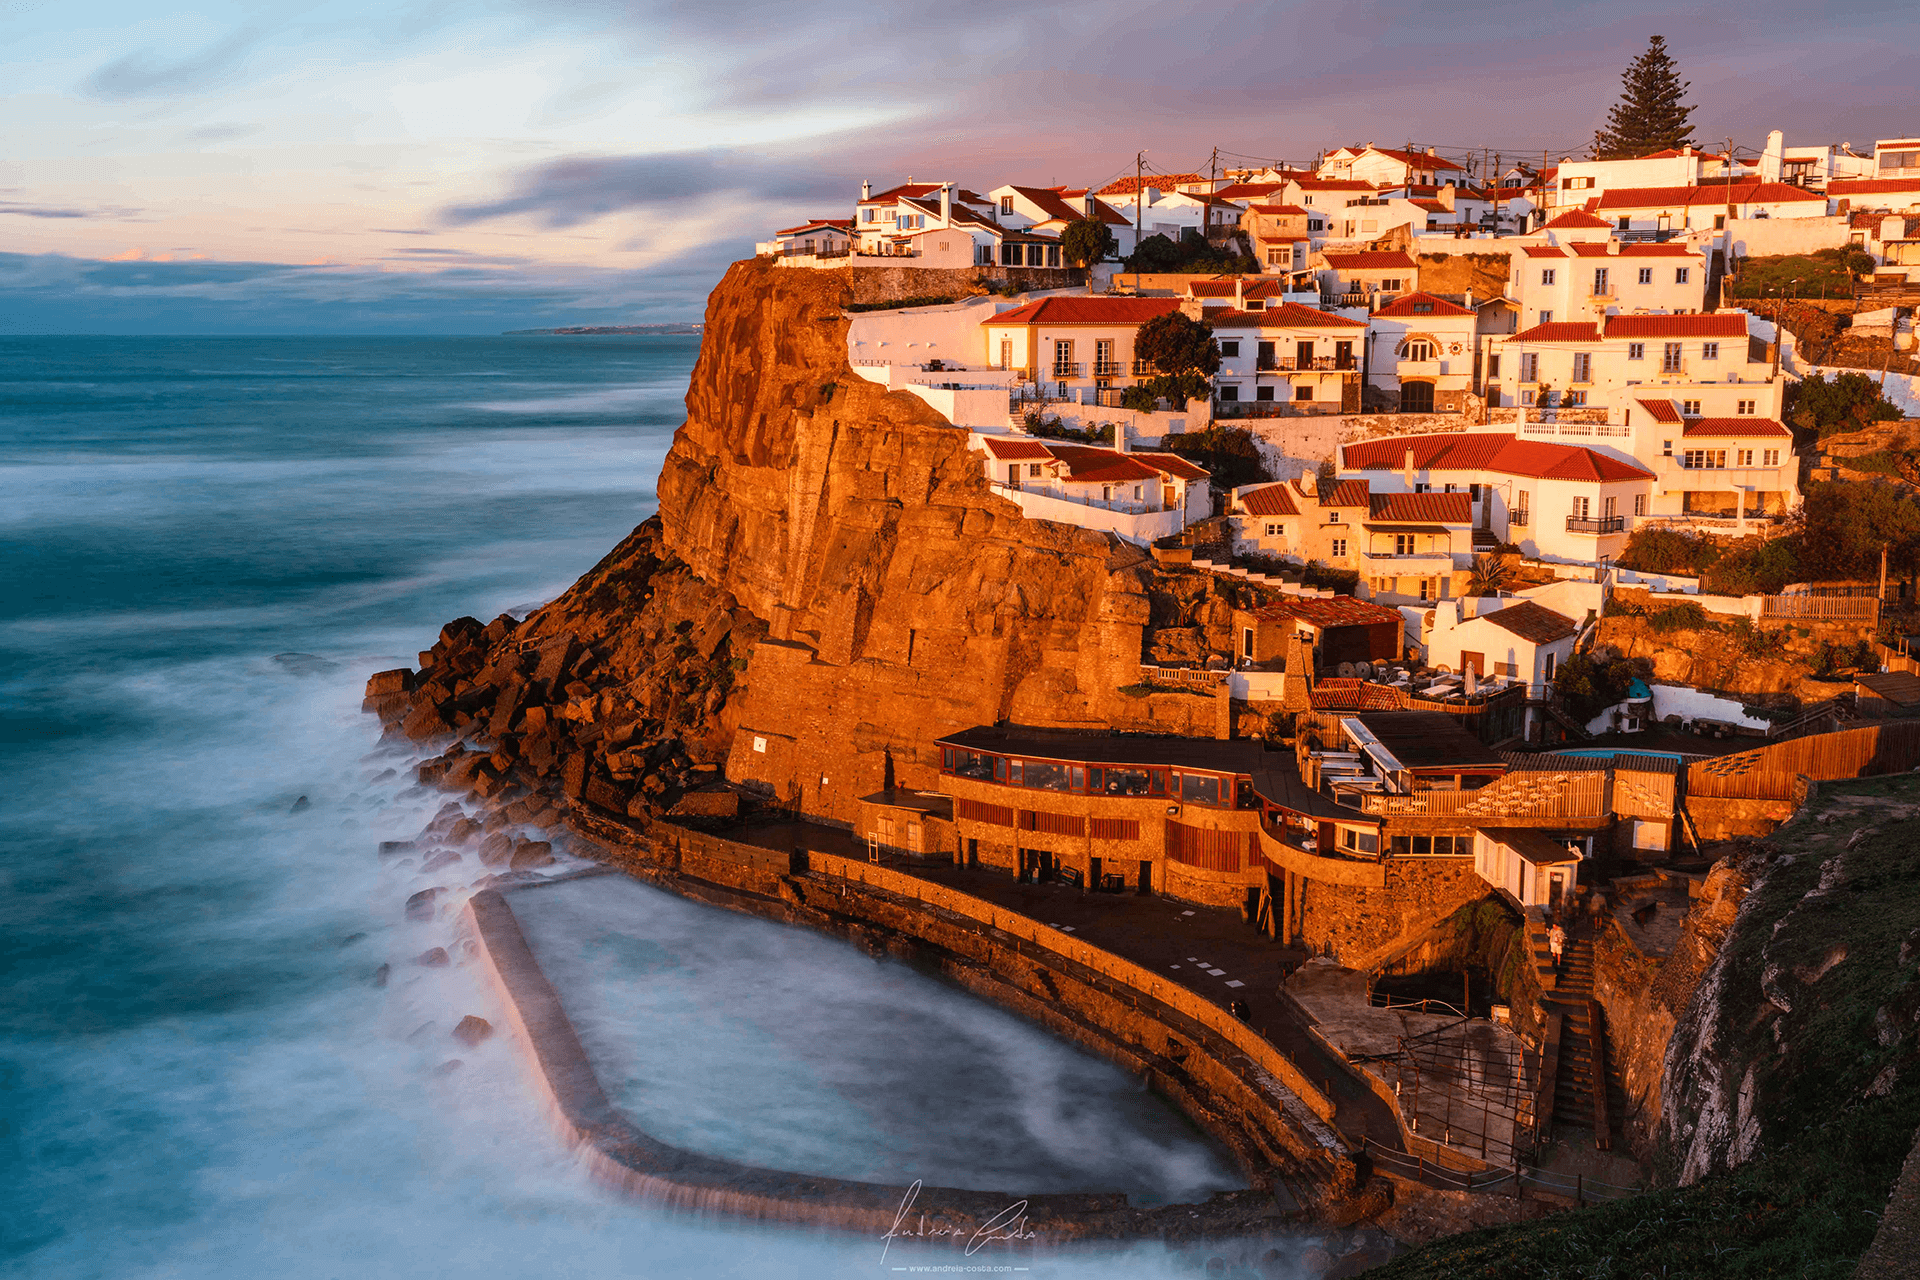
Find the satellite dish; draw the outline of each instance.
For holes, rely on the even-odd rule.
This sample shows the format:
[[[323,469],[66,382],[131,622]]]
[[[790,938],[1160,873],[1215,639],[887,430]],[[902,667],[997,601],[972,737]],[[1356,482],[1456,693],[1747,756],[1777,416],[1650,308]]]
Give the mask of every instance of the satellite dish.
[[[1355,674],[1362,679],[1370,679],[1373,674],[1373,669],[1370,663],[1363,661],[1354,664]]]
[[[1451,674],[1451,667],[1445,664],[1439,664],[1432,669],[1437,673],[1443,675]]]
[[[1348,662],[1343,662],[1337,665],[1337,674],[1341,677],[1346,678],[1350,678],[1354,676],[1355,672],[1353,664]]]

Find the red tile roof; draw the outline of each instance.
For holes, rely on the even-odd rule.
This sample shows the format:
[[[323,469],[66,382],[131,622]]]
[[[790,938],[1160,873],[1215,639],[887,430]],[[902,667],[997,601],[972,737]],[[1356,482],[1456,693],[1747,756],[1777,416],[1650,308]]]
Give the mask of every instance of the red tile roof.
[[[1908,178],[1888,179],[1832,179],[1827,185],[1827,195],[1835,198],[1862,195],[1902,192],[1920,192],[1920,176]]]
[[[1403,251],[1362,251],[1358,252],[1329,252],[1322,255],[1329,267],[1338,270],[1378,270],[1395,269],[1411,271],[1417,269],[1415,261]]]
[[[1156,316],[1179,310],[1180,300],[1172,298],[1110,297],[1109,296],[1053,296],[1002,312],[981,322],[982,327],[1030,324],[1136,326]]]
[[[1477,314],[1472,310],[1447,301],[1429,293],[1417,292],[1399,297],[1393,303],[1374,312],[1374,316],[1389,318],[1437,316],[1471,317]]]
[[[1261,182],[1255,183],[1235,182],[1213,193],[1215,198],[1226,200],[1252,199],[1268,195],[1280,189],[1284,184],[1277,182]]]
[[[1318,598],[1283,596],[1278,600],[1248,611],[1255,617],[1265,620],[1300,620],[1317,627],[1369,626],[1389,622],[1404,625],[1404,620],[1397,610],[1348,596],[1335,596]]]
[[[1317,488],[1317,502],[1322,507],[1369,507],[1371,503],[1370,480],[1349,478],[1318,482]]]
[[[1068,198],[1057,189],[1011,186],[1012,190],[1031,202],[1051,219],[1069,222],[1077,221],[1087,217],[1083,203],[1068,203]],[[1096,198],[1095,202],[1095,215],[1103,222],[1114,225],[1131,225],[1131,220]]]
[[[804,223],[778,231],[776,235],[791,235],[817,228],[829,228],[846,231],[853,225],[853,218],[817,218]]]
[[[1259,516],[1291,516],[1299,514],[1299,509],[1295,502],[1291,486],[1285,482],[1278,482],[1242,493],[1238,500],[1248,514]]]
[[[1100,188],[1095,194],[1100,196],[1115,195],[1133,195],[1138,189],[1151,188],[1159,190],[1170,190],[1182,184],[1204,184],[1210,181],[1206,176],[1195,173],[1176,174],[1147,174],[1140,178],[1128,177],[1115,180]]]
[[[1482,613],[1480,617],[1536,645],[1550,643],[1576,634],[1578,629],[1573,620],[1530,599],[1512,604],[1491,613]]]
[[[1537,258],[1564,258],[1569,256],[1567,249],[1557,246],[1545,245],[1529,245],[1523,247],[1525,253],[1528,257]]]
[[[1161,478],[1159,471],[1127,454],[1103,448],[1069,445],[1049,445],[1046,450],[1065,467],[1068,480],[1084,483],[1109,483],[1154,480]]]
[[[1232,298],[1235,292],[1235,278],[1207,280],[1190,280],[1188,286],[1189,296],[1204,298],[1223,297]],[[1247,278],[1243,296],[1249,298],[1282,297],[1286,291],[1283,282],[1266,277]]]
[[[1217,328],[1227,324],[1249,327],[1303,329],[1365,329],[1365,322],[1333,314],[1292,302],[1286,302],[1279,306],[1257,311],[1237,311],[1229,309],[1223,313],[1205,316],[1206,320]]]
[[[937,193],[940,189],[940,184],[915,183],[902,184],[859,201],[860,205],[893,203],[902,199],[914,199]]]
[[[1536,325],[1513,335],[1509,341],[1520,342],[1597,342],[1600,336],[1597,325],[1591,322],[1550,322]]]
[[[1409,151],[1377,147],[1351,147],[1343,149],[1357,157],[1369,151],[1397,160],[1417,169],[1446,170],[1457,170],[1464,171],[1463,166],[1434,154],[1417,151]]]
[[[1248,206],[1251,211],[1264,214],[1279,215],[1305,216],[1308,212],[1304,207],[1291,204],[1271,204],[1255,203]]]
[[[1037,441],[1028,439],[997,437],[983,437],[981,443],[995,459],[1004,461],[1023,460],[1044,460],[1052,457],[1046,446]]]
[[[1760,202],[1783,203],[1825,202],[1825,197],[1788,184],[1763,182],[1749,178],[1728,183],[1709,180],[1698,186],[1678,186],[1616,189],[1603,192],[1598,201],[1598,208],[1633,209],[1672,206],[1701,206],[1724,205],[1731,199],[1736,205]]]
[[[1511,434],[1473,432],[1377,439],[1342,446],[1344,466],[1358,470],[1401,470],[1408,450],[1413,452],[1416,471],[1489,471],[1540,478],[1605,481],[1651,479],[1653,474],[1635,465],[1588,447],[1540,441],[1524,441]]]
[[[1673,257],[1700,258],[1704,256],[1703,250],[1686,243],[1635,243],[1621,246],[1619,256],[1624,258],[1639,257]]]
[[[1745,338],[1748,332],[1745,312],[1725,314],[1648,315],[1642,316],[1613,315],[1606,318],[1606,338],[1613,339],[1701,337],[1712,338]]]
[[[1637,402],[1656,422],[1668,424],[1679,424],[1682,420],[1680,413],[1675,409],[1671,400],[1663,399],[1648,400],[1642,399]]]
[[[1363,191],[1371,193],[1380,189],[1370,182],[1347,179],[1328,179],[1315,177],[1290,179],[1300,188],[1309,191]]]
[[[1468,524],[1472,521],[1471,494],[1462,493],[1398,493],[1376,494],[1371,496],[1370,520],[1399,523],[1423,523]]]
[[[1554,218],[1543,225],[1539,230],[1592,229],[1610,229],[1613,224],[1583,210],[1571,210]]]
[[[1187,459],[1172,453],[1141,451],[1129,455],[1167,475],[1190,481],[1207,480],[1211,473]]]
[[[1764,418],[1747,416],[1743,417],[1702,417],[1687,420],[1682,434],[1686,437],[1784,437],[1791,435],[1780,422]]]

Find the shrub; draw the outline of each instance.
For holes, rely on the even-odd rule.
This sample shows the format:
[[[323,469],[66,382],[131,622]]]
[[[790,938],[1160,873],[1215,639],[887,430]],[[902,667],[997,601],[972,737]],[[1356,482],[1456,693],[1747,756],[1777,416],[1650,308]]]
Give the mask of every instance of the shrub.
[[[1705,609],[1696,601],[1683,601],[1649,613],[1646,618],[1648,629],[1657,634],[1668,634],[1683,630],[1697,630],[1706,628],[1709,624]]]
[[[1189,459],[1208,470],[1214,487],[1228,489],[1272,479],[1251,433],[1243,428],[1229,428],[1216,425],[1202,432],[1168,434],[1162,446],[1168,451]]]
[[[1717,560],[1721,553],[1717,546],[1705,538],[1676,530],[1643,528],[1633,531],[1618,562],[1621,567],[1652,573],[1697,575]]]
[[[1816,372],[1787,387],[1782,413],[1793,426],[1818,438],[1860,430],[1877,422],[1899,420],[1902,412],[1883,396],[1877,383],[1865,374],[1857,372],[1837,372],[1830,381]]]
[[[1357,587],[1359,575],[1357,570],[1347,570],[1325,565],[1315,560],[1310,560],[1304,567],[1302,573],[1302,584],[1311,587],[1329,589],[1346,594],[1352,594]]]
[[[850,312],[862,312],[948,304],[958,300],[952,295],[925,295],[902,298],[896,300],[849,304],[845,309]]]

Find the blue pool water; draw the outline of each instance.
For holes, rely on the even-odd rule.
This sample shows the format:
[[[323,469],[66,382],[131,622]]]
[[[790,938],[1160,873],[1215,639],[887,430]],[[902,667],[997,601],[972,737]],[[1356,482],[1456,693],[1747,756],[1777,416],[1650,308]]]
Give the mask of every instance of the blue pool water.
[[[1639,756],[1679,760],[1693,759],[1698,757],[1672,752],[1649,750],[1639,750],[1631,748],[1579,748],[1557,750],[1553,754],[1591,758],[1611,758],[1624,755]]]
[[[400,908],[422,873],[378,863],[375,842],[413,834],[440,798],[408,794],[358,706],[367,673],[411,661],[447,618],[523,610],[557,594],[654,508],[653,482],[678,422],[696,339],[531,337],[480,339],[0,339],[0,1063],[0,1274],[51,1278],[238,1277],[831,1276],[876,1274],[879,1245],[663,1216],[599,1192],[552,1135],[504,1034],[469,1052],[447,1036],[464,1013],[501,1019],[448,918],[409,923]],[[1130,1253],[1124,1273],[1161,1274],[1164,1253]],[[453,949],[454,965],[423,969],[412,959],[435,944]],[[394,966],[384,991],[371,982],[380,963]]]

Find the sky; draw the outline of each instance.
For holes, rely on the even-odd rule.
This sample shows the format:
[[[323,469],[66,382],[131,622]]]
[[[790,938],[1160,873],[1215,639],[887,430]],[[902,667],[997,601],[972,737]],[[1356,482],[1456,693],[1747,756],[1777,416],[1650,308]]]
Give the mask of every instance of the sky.
[[[1874,0],[1850,5],[1844,23],[1801,1],[1755,0],[1737,8],[1624,0],[1439,5],[1401,0],[1321,0],[1215,6],[903,1],[877,8],[591,0],[331,0],[260,3],[5,0],[0,26],[0,333],[491,333],[510,328],[697,320],[719,274],[778,228],[815,216],[848,216],[861,181],[952,180],[983,192],[1006,182],[1096,184],[1133,169],[1136,151],[1160,173],[1276,159],[1308,164],[1320,150],[1361,142],[1553,158],[1584,148],[1618,94],[1623,67],[1661,33],[1691,84],[1698,137],[1757,149],[1774,127],[1793,145],[1872,140],[1920,130],[1911,56],[1920,39],[1920,6]]]

